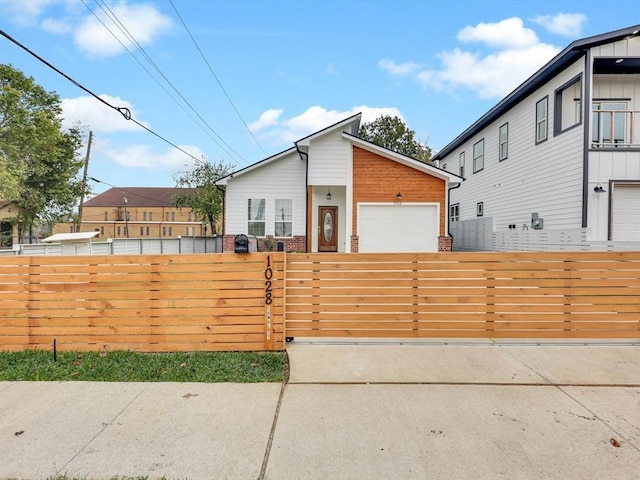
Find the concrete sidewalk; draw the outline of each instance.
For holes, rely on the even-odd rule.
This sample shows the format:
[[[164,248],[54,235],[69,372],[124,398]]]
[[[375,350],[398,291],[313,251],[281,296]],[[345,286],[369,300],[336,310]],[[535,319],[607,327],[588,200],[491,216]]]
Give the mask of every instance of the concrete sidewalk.
[[[493,344],[486,342],[453,343],[359,344],[315,343],[297,339],[288,346],[292,371],[289,384],[226,384],[39,382],[0,382],[0,478],[40,479],[59,474],[84,478],[110,478],[116,475],[174,479],[307,479],[435,478],[442,479],[567,479],[636,478],[640,459],[640,344],[549,345]]]

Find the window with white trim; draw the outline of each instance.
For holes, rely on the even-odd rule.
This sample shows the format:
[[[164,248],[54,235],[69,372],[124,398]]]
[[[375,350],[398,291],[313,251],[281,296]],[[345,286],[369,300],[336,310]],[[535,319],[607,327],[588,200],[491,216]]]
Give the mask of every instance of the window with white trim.
[[[465,172],[465,153],[464,151],[459,154],[459,173],[460,177],[464,178]]]
[[[473,167],[474,173],[481,171],[484,167],[484,139],[482,139],[473,145]]]
[[[259,237],[265,237],[265,207],[266,199],[248,199],[248,225],[247,234]]]
[[[275,199],[275,222],[274,237],[292,237],[293,212],[293,201],[290,199]]]
[[[460,204],[454,204],[450,206],[450,220],[451,222],[455,222],[460,220]]]
[[[548,97],[544,97],[544,98],[536,103],[536,143],[539,143],[547,139],[547,129],[548,101]]]
[[[501,161],[506,159],[508,155],[508,123],[506,123],[500,127],[499,132],[499,160]]]

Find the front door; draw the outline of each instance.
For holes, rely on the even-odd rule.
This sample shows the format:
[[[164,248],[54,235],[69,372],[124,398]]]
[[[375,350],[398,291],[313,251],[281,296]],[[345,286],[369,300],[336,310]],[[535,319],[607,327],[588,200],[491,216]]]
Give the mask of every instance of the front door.
[[[321,206],[319,209],[319,228],[318,251],[321,252],[337,252],[338,241],[337,220],[337,216],[338,206]]]

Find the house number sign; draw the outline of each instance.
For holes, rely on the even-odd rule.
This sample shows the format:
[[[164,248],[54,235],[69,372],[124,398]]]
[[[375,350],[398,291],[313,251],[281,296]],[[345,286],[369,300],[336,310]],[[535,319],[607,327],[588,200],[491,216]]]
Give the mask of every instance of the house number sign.
[[[272,283],[273,271],[271,267],[271,258],[268,254],[267,259],[266,267],[264,272],[265,282],[265,294],[266,316],[266,340],[269,341],[271,340],[271,305],[273,301],[272,294]]]
[[[265,304],[269,306],[272,302],[272,282],[271,280],[273,276],[273,272],[271,267],[270,254],[267,258],[267,265],[264,273],[266,281],[265,282]]]

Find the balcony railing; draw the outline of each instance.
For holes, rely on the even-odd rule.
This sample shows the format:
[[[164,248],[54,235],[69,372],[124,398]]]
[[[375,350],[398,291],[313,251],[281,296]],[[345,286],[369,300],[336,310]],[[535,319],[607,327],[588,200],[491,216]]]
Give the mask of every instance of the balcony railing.
[[[592,111],[592,131],[591,143],[593,148],[628,148],[635,147],[640,148],[640,112],[628,110],[609,110],[600,109]]]

